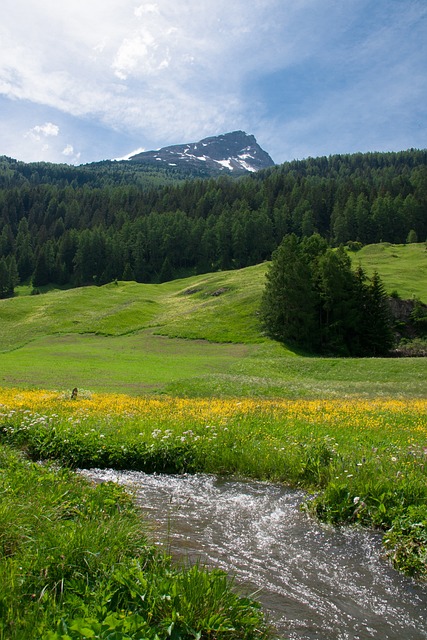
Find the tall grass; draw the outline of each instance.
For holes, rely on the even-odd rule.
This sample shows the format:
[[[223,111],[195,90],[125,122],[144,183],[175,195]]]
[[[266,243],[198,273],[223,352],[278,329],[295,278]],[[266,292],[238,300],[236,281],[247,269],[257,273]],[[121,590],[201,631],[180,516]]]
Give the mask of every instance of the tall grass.
[[[173,568],[168,559],[147,542],[142,523],[128,495],[113,482],[91,487],[79,477],[66,470],[31,463],[0,444],[0,491],[2,498],[0,505],[0,639],[5,640],[63,640],[87,638],[101,638],[107,640],[182,638],[245,639],[266,638],[269,634],[259,609],[254,603],[233,593],[230,582],[222,572],[208,572],[199,567],[187,568]]]

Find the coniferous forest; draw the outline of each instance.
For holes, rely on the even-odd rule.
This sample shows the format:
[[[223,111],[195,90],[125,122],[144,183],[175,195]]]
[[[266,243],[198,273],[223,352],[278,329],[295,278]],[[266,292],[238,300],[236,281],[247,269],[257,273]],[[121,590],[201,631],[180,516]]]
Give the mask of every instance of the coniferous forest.
[[[239,178],[224,175],[214,179],[170,169],[162,170],[132,162],[105,162],[77,167],[39,163],[26,164],[4,157],[0,159],[0,297],[11,296],[18,282],[31,282],[35,289],[50,283],[75,286],[106,283],[116,279],[143,282],[159,282],[191,274],[244,267],[268,260],[287,233],[302,238],[318,233],[332,247],[349,244],[422,242],[427,239],[427,150],[409,150],[400,152],[339,155],[290,162]]]

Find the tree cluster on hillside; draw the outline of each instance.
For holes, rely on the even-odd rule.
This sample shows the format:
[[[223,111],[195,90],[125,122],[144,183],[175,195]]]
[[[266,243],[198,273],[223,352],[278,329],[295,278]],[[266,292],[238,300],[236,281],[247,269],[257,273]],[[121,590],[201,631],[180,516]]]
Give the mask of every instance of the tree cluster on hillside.
[[[387,354],[393,345],[392,323],[385,291],[377,272],[370,281],[360,266],[353,272],[348,254],[340,247],[336,251],[329,248],[326,241],[317,234],[301,239],[294,234],[286,235],[273,255],[262,300],[261,317],[267,333],[272,337],[287,344],[319,353],[358,356],[382,356]]]
[[[132,185],[147,186],[162,186],[168,184],[175,184],[196,177],[204,178],[209,176],[209,173],[184,167],[161,166],[125,161],[114,161],[107,160],[78,166],[40,162],[27,163],[0,155],[0,187],[18,187],[28,184],[34,186],[44,184],[54,185],[60,187],[70,186],[74,188],[86,186],[93,188],[103,188],[107,186]]]
[[[49,283],[74,285],[101,284],[117,279],[156,282],[189,274],[244,267],[269,259],[285,235],[292,233],[301,238],[318,233],[332,246],[350,242],[360,243],[422,241],[427,239],[427,151],[412,150],[398,153],[375,153],[325,157],[287,163],[238,179],[224,176],[216,179],[184,179],[182,174],[161,175],[152,168],[112,162],[80,167],[39,163],[28,165],[5,158],[0,161],[0,255],[3,277],[10,280],[0,288],[11,293],[10,285],[31,280],[36,288]]]

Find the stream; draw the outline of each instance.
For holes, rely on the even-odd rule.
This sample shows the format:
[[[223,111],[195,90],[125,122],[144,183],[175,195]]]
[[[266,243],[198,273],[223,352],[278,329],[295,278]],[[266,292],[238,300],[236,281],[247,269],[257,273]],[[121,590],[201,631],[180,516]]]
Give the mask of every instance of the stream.
[[[380,640],[427,640],[427,585],[417,583],[398,574],[381,556],[381,535],[355,528],[346,527],[338,529],[321,525],[298,509],[306,494],[275,484],[260,482],[223,479],[208,475],[170,476],[96,469],[81,472],[87,477],[97,481],[112,480],[131,489],[148,522],[152,523],[153,537],[158,545],[163,545],[174,558],[221,568],[231,575],[244,594],[252,595],[260,603],[280,636],[294,640],[362,640],[373,638]]]

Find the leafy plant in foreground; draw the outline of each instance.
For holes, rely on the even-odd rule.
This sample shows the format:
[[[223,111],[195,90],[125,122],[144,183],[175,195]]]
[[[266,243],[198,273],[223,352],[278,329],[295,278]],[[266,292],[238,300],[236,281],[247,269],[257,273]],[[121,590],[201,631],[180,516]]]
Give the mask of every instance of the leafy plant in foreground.
[[[210,572],[200,567],[173,567],[169,558],[148,543],[141,521],[129,495],[112,482],[93,486],[68,470],[32,463],[8,448],[0,446],[0,614],[0,640],[63,640],[89,638],[101,638],[110,640],[173,639],[252,640],[270,637],[258,605],[233,593],[228,577],[222,572]]]
[[[427,578],[427,507],[424,505],[409,507],[406,513],[402,516],[397,517],[393,522],[391,527],[385,536],[383,543],[395,568],[402,571],[408,575],[423,578]]]

